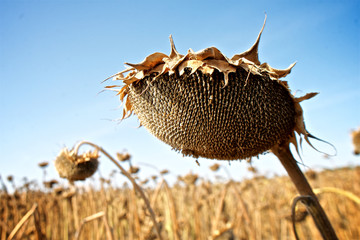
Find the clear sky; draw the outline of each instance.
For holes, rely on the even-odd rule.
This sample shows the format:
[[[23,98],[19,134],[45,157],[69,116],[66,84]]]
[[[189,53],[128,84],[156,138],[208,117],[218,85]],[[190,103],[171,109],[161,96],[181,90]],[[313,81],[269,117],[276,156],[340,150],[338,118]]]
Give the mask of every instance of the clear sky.
[[[153,52],[170,53],[169,35],[172,34],[178,51],[183,54],[190,48],[196,51],[213,45],[229,56],[245,51],[253,44],[262,26],[266,11],[268,19],[259,47],[260,62],[267,62],[274,68],[285,68],[297,60],[297,64],[287,79],[292,90],[299,95],[315,91],[321,94],[302,104],[308,130],[314,135],[335,145],[337,149],[337,157],[327,158],[304,144],[302,158],[305,165],[314,169],[359,165],[360,158],[353,155],[349,132],[360,125],[360,25],[359,21],[360,1],[184,1],[83,1],[57,0],[47,1],[23,0],[0,1],[0,174],[3,178],[11,174],[19,182],[22,177],[41,179],[42,173],[37,164],[44,161],[50,161],[48,179],[57,177],[53,161],[63,146],[71,147],[80,140],[87,140],[96,143],[112,154],[127,149],[132,155],[133,164],[148,163],[161,169],[167,169],[175,175],[193,172],[205,177],[213,176],[208,167],[216,161],[227,167],[234,178],[239,179],[250,176],[245,162],[235,161],[230,163],[199,158],[200,168],[192,158],[185,158],[151,135],[143,128],[137,128],[139,124],[135,116],[121,122],[117,121],[121,116],[122,111],[118,97],[111,91],[99,93],[105,85],[102,80],[124,69],[124,62],[138,63]],[[285,173],[279,162],[271,153],[253,160],[253,165],[263,173]],[[105,175],[115,167],[102,156],[100,167],[101,174]],[[140,173],[141,179],[155,173],[153,169],[143,166]],[[326,152],[333,153],[332,148],[313,140],[314,145]]]

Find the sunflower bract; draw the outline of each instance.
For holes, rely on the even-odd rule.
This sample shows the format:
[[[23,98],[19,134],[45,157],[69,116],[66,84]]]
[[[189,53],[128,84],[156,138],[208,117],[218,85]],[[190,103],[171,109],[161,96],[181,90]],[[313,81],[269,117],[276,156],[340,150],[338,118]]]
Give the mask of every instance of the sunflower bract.
[[[287,69],[281,70],[272,68],[266,63],[261,64],[258,58],[258,46],[264,25],[254,45],[248,50],[231,58],[226,57],[217,48],[212,47],[196,52],[190,49],[186,55],[179,54],[176,50],[172,37],[170,35],[171,51],[169,56],[162,53],[154,53],[145,58],[143,62],[136,64],[126,63],[132,67],[115,75],[114,80],[121,80],[124,84],[118,91],[120,98],[124,103],[123,119],[134,113],[138,116],[139,122],[155,136],[185,155],[204,158],[227,160],[243,159],[255,156],[268,150],[285,140],[293,143],[297,147],[294,133],[303,134],[308,141],[304,123],[302,111],[299,102],[317,95],[313,92],[297,99],[291,93],[286,81],[279,80],[289,74],[295,64],[290,65]],[[113,88],[119,86],[113,85],[106,88]]]

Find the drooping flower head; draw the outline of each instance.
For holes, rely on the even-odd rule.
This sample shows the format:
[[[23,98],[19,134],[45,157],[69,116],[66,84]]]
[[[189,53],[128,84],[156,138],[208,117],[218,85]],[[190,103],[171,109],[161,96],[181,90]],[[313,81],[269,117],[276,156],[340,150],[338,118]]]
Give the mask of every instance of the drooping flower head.
[[[248,158],[263,153],[282,141],[292,142],[297,147],[295,133],[304,136],[307,141],[309,134],[305,128],[300,102],[317,94],[311,93],[299,98],[292,95],[287,83],[281,79],[290,73],[295,63],[283,70],[272,68],[268,63],[261,63],[258,57],[258,48],[261,35],[265,25],[265,22],[253,46],[248,50],[240,54],[236,54],[231,58],[226,57],[221,51],[214,47],[195,52],[191,49],[184,55],[177,52],[172,37],[170,36],[171,51],[169,55],[157,52],[147,56],[140,64],[125,63],[131,67],[113,76],[115,80],[122,81],[122,85],[107,86],[107,88],[117,89],[120,100],[124,102],[123,119],[129,117],[132,113],[136,114],[141,124],[155,136],[185,155],[215,159],[231,160]]]
[[[67,148],[63,148],[57,157],[55,161],[55,166],[60,176],[60,177],[68,179],[70,181],[84,180],[87,178],[92,176],[96,171],[98,167],[99,161],[98,162],[99,155],[97,150],[86,152],[79,156],[74,150],[70,150],[70,152]]]

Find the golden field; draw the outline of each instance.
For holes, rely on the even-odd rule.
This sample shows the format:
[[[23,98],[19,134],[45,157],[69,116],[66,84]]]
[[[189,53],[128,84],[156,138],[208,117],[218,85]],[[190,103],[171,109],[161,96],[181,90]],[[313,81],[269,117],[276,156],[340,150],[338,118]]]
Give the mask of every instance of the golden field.
[[[293,200],[297,195],[295,188],[288,177],[267,178],[260,176],[239,182],[231,181],[225,182],[211,182],[192,174],[179,177],[177,182],[170,187],[166,180],[166,170],[149,179],[147,183],[143,182],[142,187],[156,216],[162,239],[227,239],[295,239],[291,214]],[[90,186],[84,187],[59,187],[55,182],[46,182],[46,186],[39,187],[31,181],[22,186],[17,186],[14,193],[7,193],[6,188],[11,189],[12,178],[2,179],[2,185],[0,205],[0,239],[129,239],[157,239],[151,218],[144,201],[130,184],[125,183],[119,188],[119,180],[114,178],[115,173],[108,178],[99,180],[99,187]],[[306,174],[340,239],[360,239],[360,201],[360,167],[329,170],[320,172],[308,171]],[[322,239],[311,217],[307,216],[304,206],[299,202],[296,208],[296,229],[300,239]],[[147,187],[152,184],[156,187]],[[141,173],[133,173],[134,176]]]

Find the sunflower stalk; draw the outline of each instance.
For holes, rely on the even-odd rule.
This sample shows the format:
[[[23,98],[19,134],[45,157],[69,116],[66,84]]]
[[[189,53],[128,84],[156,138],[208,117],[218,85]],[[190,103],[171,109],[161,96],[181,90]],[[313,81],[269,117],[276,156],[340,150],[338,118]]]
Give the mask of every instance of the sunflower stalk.
[[[156,220],[155,214],[152,208],[151,208],[149,200],[148,200],[140,186],[137,184],[135,180],[128,171],[127,171],[108,153],[102,148],[99,146],[93,143],[85,141],[81,141],[83,142],[78,143],[76,147],[74,149],[75,154],[78,155],[79,148],[83,145],[89,145],[101,152],[110,160],[121,170],[122,174],[126,176],[130,181],[132,184],[134,188],[140,195],[144,201],[148,210],[156,232],[157,237],[161,240],[162,238],[160,232],[159,226]]]
[[[123,113],[123,119],[135,113],[143,126],[159,139],[184,155],[196,158],[202,157],[210,159],[225,160],[234,160],[251,158],[270,150],[279,158],[302,197],[299,201],[303,201],[306,205],[324,239],[338,239],[330,223],[315,194],[299,168],[289,149],[289,142],[293,143],[298,152],[298,146],[295,135],[303,136],[306,142],[312,146],[308,138],[316,138],[309,134],[305,127],[303,112],[300,103],[318,94],[314,92],[308,93],[301,97],[296,97],[292,93],[287,81],[280,80],[290,73],[295,64],[291,64],[287,69],[274,69],[267,62],[261,63],[258,56],[258,49],[261,36],[264,29],[266,20],[265,16],[264,24],[253,46],[245,52],[235,55],[231,58],[225,56],[219,49],[212,47],[195,52],[190,48],[185,56],[176,51],[174,41],[170,35],[171,55],[157,52],[146,57],[141,63],[135,64],[127,63],[131,68],[125,70],[126,74],[119,73],[112,79],[122,81],[122,87],[107,86],[117,88],[120,101],[124,102]]]
[[[300,200],[307,208],[307,210],[313,218],[315,223],[323,238],[327,240],[336,240],[338,239],[336,234],[325,212],[321,206],[317,197],[314,193],[309,183],[299,167],[290,150],[288,143],[284,143],[273,147],[272,151],[278,158],[286,170],[289,176],[300,194]],[[293,232],[298,240],[298,237],[295,231]]]

